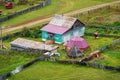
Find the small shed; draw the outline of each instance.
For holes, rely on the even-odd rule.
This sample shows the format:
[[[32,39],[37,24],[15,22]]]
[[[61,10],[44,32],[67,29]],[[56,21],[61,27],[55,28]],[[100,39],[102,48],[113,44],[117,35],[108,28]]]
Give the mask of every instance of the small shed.
[[[57,52],[58,46],[48,45],[45,44],[41,42],[37,42],[32,40],[22,39],[24,38],[19,38],[15,40],[10,43],[11,49],[13,49],[23,51],[23,50],[28,51],[33,51],[41,53],[41,51],[48,52],[46,51],[50,52],[54,52],[52,53]]]
[[[71,58],[75,58],[83,56],[83,54],[79,49],[78,47],[74,46],[68,51],[67,56]]]
[[[88,43],[85,39],[78,36],[75,37],[71,39],[71,40],[64,43],[64,47],[65,46],[67,51],[68,51],[74,46],[78,47],[80,50],[81,51],[83,52],[84,51],[88,48],[89,48],[89,44]]]
[[[5,5],[6,8],[8,9],[12,9],[14,5],[13,2],[7,2]]]
[[[85,25],[85,24],[76,18],[67,16],[61,15],[56,14],[51,20],[49,23],[50,24],[45,25],[42,29],[41,27],[42,35],[42,40],[44,41],[49,40],[47,39],[53,39],[55,43],[62,43],[68,41],[72,38],[76,36],[82,36],[84,35]],[[50,35],[52,35],[52,38],[51,37]]]

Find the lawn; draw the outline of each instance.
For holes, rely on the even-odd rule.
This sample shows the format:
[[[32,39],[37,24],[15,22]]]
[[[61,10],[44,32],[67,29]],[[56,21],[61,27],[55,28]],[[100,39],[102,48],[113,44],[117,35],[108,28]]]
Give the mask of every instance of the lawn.
[[[85,22],[87,24],[101,25],[111,27],[116,27],[120,28],[120,5],[117,7],[113,6],[109,9],[105,10],[107,9],[105,9],[92,13],[88,14],[88,15],[81,16],[78,18],[82,20],[81,21]]]
[[[120,78],[120,73],[112,71],[102,70],[88,67],[75,65],[61,64],[53,62],[46,62],[42,61],[44,62],[39,62],[31,66],[19,73],[9,78],[9,80],[119,80]]]
[[[89,0],[83,0],[85,1],[81,0],[77,1],[79,0],[50,0],[52,1],[51,5],[49,5],[38,10],[33,11],[22,15],[16,17],[10,20],[3,22],[3,26],[9,26],[16,25],[27,22],[33,20],[40,18],[43,19],[41,18],[45,18],[51,16],[52,16],[57,13],[64,14],[64,13],[76,10],[87,7],[96,5],[105,3],[114,1],[118,1],[116,0],[103,0],[105,1],[101,0],[95,0],[97,1],[93,0],[91,0],[87,1]]]
[[[8,54],[0,54],[0,74],[4,74],[9,72],[13,70],[17,67],[26,63],[34,59],[39,56],[41,56],[39,54],[30,52],[24,52],[14,51],[10,51],[10,53]]]
[[[86,32],[89,33],[94,33],[96,31],[100,34],[104,34],[105,35],[109,34],[110,35],[119,36],[120,34],[119,30],[110,30],[106,28],[107,29],[97,28],[86,27]]]
[[[3,16],[6,16],[13,13],[17,12],[21,10],[23,10],[32,6],[29,5],[29,3],[22,5],[18,5],[17,2],[18,4],[18,0],[14,0],[14,8],[10,9],[6,9],[4,5],[0,6],[0,10],[2,11]],[[40,3],[40,0],[39,1],[38,3],[38,0],[35,0],[34,3],[34,5],[38,5],[36,4]],[[30,1],[32,0],[27,0]],[[1,19],[1,15],[0,17]],[[42,1],[41,0],[41,2],[42,2]]]
[[[112,47],[112,48],[105,50],[100,57],[93,60],[91,61],[94,62],[105,65],[111,66],[120,67],[120,44],[116,44],[118,45]]]

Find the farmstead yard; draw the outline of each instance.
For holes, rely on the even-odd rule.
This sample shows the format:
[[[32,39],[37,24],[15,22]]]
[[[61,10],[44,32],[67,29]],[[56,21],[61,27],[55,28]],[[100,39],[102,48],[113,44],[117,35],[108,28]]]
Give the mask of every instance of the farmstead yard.
[[[117,0],[84,0],[51,0],[51,4],[43,7],[40,9],[20,15],[16,17],[2,23],[2,25],[4,25],[7,27],[22,24],[28,24],[25,22],[28,22],[32,20],[40,19],[44,19],[58,13],[61,14],[54,18],[56,20],[55,23],[53,19],[52,18],[51,22],[46,22],[28,27],[27,27],[10,32],[6,32],[2,34],[2,39],[0,36],[0,40],[2,40],[2,44],[5,49],[0,48],[0,80],[7,80],[5,79],[12,80],[119,80],[120,78],[120,19],[119,21],[120,13],[120,6],[118,5],[113,5],[109,8],[105,9],[101,9],[94,12],[92,13],[84,14],[80,15],[80,14],[71,15],[75,17],[70,17],[62,14],[72,11],[92,6],[105,3],[117,1]],[[65,46],[64,42],[61,41],[63,40],[57,40],[62,36],[60,35],[65,36],[67,35],[63,35],[67,33],[71,35],[73,35],[65,37],[68,41],[65,42],[73,41],[73,39],[72,39],[74,35],[81,35],[76,31],[79,29],[77,25],[73,25],[78,21],[79,25],[79,27],[85,27],[85,31],[83,28],[82,30],[84,35],[80,37],[76,36],[80,39],[80,38],[85,40],[88,44],[90,46],[85,50],[83,52],[81,48],[74,48],[77,50],[72,53],[74,54],[79,53],[79,52],[83,53],[83,56],[79,57],[71,57],[67,55],[70,51],[72,52],[72,48],[76,46],[77,47],[78,46],[74,44],[74,45],[68,52],[67,50],[68,46]],[[50,54],[45,55],[45,45],[43,50],[42,48],[40,53],[34,51],[34,50],[36,46],[34,45],[28,44],[27,42],[23,42],[23,47],[19,46],[19,44],[15,45],[16,46],[11,47],[10,43],[19,38],[21,38],[34,41],[38,42],[42,42],[42,43],[47,45],[58,46],[57,52],[54,52],[54,50],[49,51]],[[66,30],[67,31],[63,34],[56,30],[55,29],[57,25],[57,28],[59,24],[60,30],[63,26]],[[49,28],[44,30],[41,28],[51,27],[50,24],[53,25],[54,29]],[[21,9],[29,7],[28,3],[27,5],[22,5]],[[65,23],[61,20],[61,18],[67,20],[65,21],[69,21]],[[94,32],[98,32],[98,36],[96,37]],[[48,41],[52,41],[53,39],[53,43],[45,43]],[[7,12],[8,11],[9,13],[9,10],[5,10],[1,7],[3,11]],[[54,43],[55,41],[62,42],[60,43],[62,44]],[[36,0],[35,4],[37,4],[39,0]],[[52,29],[51,33],[48,29]],[[37,44],[37,48],[41,47]],[[25,51],[24,50],[26,49],[22,49],[24,48],[29,49]],[[17,7],[12,11],[17,10]],[[68,38],[70,37],[72,37],[69,41]],[[92,54],[96,52],[95,56]],[[29,47],[24,47],[24,45],[28,46]],[[13,50],[13,47],[16,49],[17,50]],[[42,34],[46,31],[46,34]],[[71,33],[73,29],[74,33]],[[29,50],[32,46],[32,50]],[[17,0],[15,0],[16,3]],[[54,55],[51,54],[54,53]],[[74,21],[73,23],[71,22]],[[77,43],[77,38],[76,41]],[[47,40],[45,41],[42,40]],[[18,50],[20,49],[21,51]],[[42,58],[41,60],[39,59]],[[21,69],[19,70],[16,69]]]

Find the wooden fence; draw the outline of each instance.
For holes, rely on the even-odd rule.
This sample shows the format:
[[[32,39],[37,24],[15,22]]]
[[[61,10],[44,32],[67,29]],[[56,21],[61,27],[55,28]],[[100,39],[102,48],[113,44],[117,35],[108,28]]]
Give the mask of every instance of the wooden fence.
[[[9,34],[5,36],[1,37],[0,36],[0,40],[2,37],[2,40],[6,40],[12,38],[21,34],[21,32],[14,32],[16,33]]]
[[[112,27],[104,26],[102,26],[98,25],[100,26],[96,25],[87,24],[86,26],[87,26],[91,28],[100,28],[108,30],[119,30],[120,32],[120,28]]]
[[[6,74],[0,76],[0,80],[5,80],[13,75],[17,73],[30,66],[39,61],[41,61],[45,60],[45,56],[40,56],[42,57],[37,58],[34,60],[23,65],[16,67],[16,69]]]
[[[3,22],[13,18],[19,15],[20,15],[33,11],[41,8],[50,4],[51,4],[51,0],[45,0],[45,1],[41,3],[38,5],[28,8],[24,10],[19,11],[14,13],[2,18],[0,18],[0,22]]]
[[[101,64],[93,63],[85,62],[81,62],[74,60],[70,61],[64,60],[59,60],[55,59],[56,62],[64,64],[74,64],[83,66],[87,66],[97,68],[109,70],[112,70],[120,72],[120,68],[109,66],[105,66]],[[38,58],[37,58],[34,60],[30,62],[29,62],[26,64],[16,67],[16,69],[6,74],[2,75],[0,75],[0,80],[4,80],[19,72],[28,67],[39,61],[42,61],[47,59],[45,58],[50,59],[50,56],[42,56]]]
[[[120,1],[118,1],[118,2],[110,4],[97,8],[88,10],[89,11],[84,11],[84,12],[73,15],[71,16],[78,18],[81,16],[88,14],[90,14],[104,9],[109,9],[113,7],[114,5],[117,9],[119,7],[120,3]]]
[[[69,64],[75,64],[83,66],[87,66],[97,68],[109,70],[114,70],[120,72],[120,68],[115,67],[111,66],[106,66],[101,64],[93,63],[85,62],[73,61],[61,60],[57,60],[58,63]]]
[[[120,39],[115,40],[113,43],[112,43],[108,45],[104,46],[98,50],[101,52],[102,52],[107,49],[115,46],[115,45],[120,44]]]
[[[117,44],[120,44],[120,39],[115,40],[113,43],[112,43],[108,45],[104,46],[101,48],[97,50],[95,50],[98,52],[94,53],[95,51],[92,52],[93,53],[95,54],[93,55],[90,54],[89,56],[88,56],[82,59],[81,62],[88,61],[89,61],[97,57],[97,55],[99,56],[103,51],[111,47],[113,47]],[[98,53],[99,53],[100,54],[98,54]]]
[[[0,50],[0,54],[9,54],[10,52],[6,50]]]
[[[99,36],[103,37],[116,38],[120,38],[120,36],[113,35],[103,34],[99,34]],[[85,34],[89,36],[93,36],[93,33],[91,33],[85,32]]]
[[[18,31],[20,32],[16,32],[11,34],[5,35],[7,36],[0,37],[0,40],[2,37],[2,40],[7,40],[7,39],[15,37],[20,35],[21,33],[21,31]],[[99,36],[103,37],[116,38],[120,38],[120,36],[112,35],[103,34],[99,34]],[[91,33],[85,32],[85,35],[92,36],[93,36],[93,33]]]

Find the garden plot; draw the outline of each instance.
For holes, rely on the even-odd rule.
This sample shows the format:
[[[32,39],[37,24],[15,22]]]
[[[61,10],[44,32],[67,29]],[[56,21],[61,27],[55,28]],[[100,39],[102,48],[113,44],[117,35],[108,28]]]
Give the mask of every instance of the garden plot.
[[[111,71],[103,70],[92,68],[87,67],[83,66],[72,65],[64,64],[60,64],[53,62],[46,62],[42,61],[44,62],[39,62],[33,65],[28,68],[27,68],[21,72],[9,78],[9,80],[82,80],[80,79],[85,80],[103,80],[101,79],[108,80],[119,80],[120,76],[119,77],[120,73],[115,72]]]

